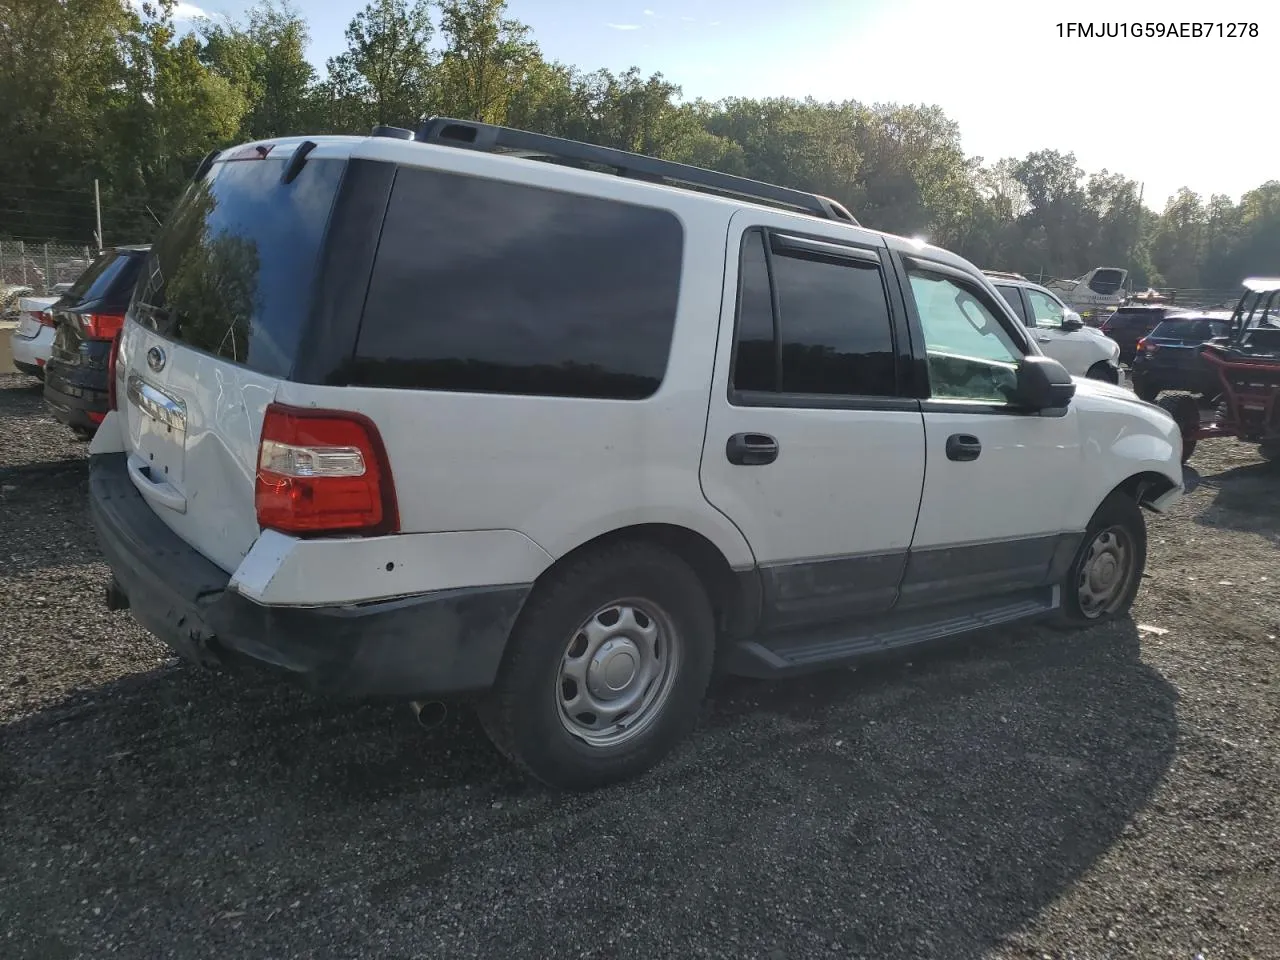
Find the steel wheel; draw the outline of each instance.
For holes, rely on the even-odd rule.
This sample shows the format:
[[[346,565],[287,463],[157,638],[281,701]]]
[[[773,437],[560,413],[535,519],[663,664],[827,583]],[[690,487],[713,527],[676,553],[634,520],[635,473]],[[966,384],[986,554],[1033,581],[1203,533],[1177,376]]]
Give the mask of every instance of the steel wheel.
[[[1134,577],[1137,552],[1129,531],[1119,525],[1111,525],[1098,532],[1090,544],[1081,564],[1077,587],[1077,595],[1081,613],[1086,619],[1094,620],[1116,611],[1125,601]]]
[[[556,696],[560,721],[570,734],[592,747],[611,747],[637,736],[660,715],[674,685],[680,666],[681,640],[671,618],[655,604],[635,599],[624,599],[605,605],[579,626],[567,643],[558,674]]]

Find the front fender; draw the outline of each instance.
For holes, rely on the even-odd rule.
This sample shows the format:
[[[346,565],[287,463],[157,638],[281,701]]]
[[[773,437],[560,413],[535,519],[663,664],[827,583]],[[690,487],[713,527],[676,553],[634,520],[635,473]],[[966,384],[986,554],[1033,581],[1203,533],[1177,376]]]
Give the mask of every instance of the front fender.
[[[1136,476],[1155,475],[1168,482],[1170,489],[1144,502],[1153,510],[1164,513],[1180,498],[1184,490],[1184,475],[1181,461],[1182,439],[1178,426],[1164,410],[1140,400],[1132,393],[1122,388],[1094,381],[1076,388],[1085,481],[1091,495],[1085,498],[1085,506],[1091,513],[1110,492]],[[1083,517],[1080,527],[1087,525],[1089,517]]]

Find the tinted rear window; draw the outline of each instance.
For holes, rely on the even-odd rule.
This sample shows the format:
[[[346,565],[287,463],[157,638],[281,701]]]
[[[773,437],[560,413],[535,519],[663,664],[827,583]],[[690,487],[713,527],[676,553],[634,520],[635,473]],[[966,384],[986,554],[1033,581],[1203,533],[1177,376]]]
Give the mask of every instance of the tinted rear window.
[[[207,178],[189,190],[155,242],[134,302],[138,318],[171,338],[271,376],[289,377],[309,308],[322,242],[346,161],[333,159],[309,159],[291,184],[280,183],[286,157],[216,163]]]
[[[64,297],[69,304],[103,300],[123,306],[128,300],[138,276],[143,258],[142,254],[127,254],[112,250],[104,253],[89,266],[70,287]]]
[[[629,399],[646,398],[659,388],[667,367],[679,293],[683,245],[683,225],[668,211],[528,186],[407,167],[398,171],[373,270],[350,381],[368,385],[457,391]]]

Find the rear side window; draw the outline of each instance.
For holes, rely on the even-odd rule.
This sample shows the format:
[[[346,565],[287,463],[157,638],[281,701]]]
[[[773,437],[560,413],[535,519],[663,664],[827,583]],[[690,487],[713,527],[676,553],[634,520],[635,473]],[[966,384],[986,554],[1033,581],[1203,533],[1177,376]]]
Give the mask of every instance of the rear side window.
[[[731,387],[736,391],[813,395],[890,396],[897,395],[893,334],[885,281],[878,261],[818,255],[773,244],[767,253],[765,232],[753,229],[745,235],[740,262],[739,300]],[[776,296],[777,314],[772,308]]]
[[[123,306],[127,304],[138,276],[142,260],[142,254],[128,254],[112,250],[103,254],[90,265],[71,286],[65,296],[68,303],[81,303],[104,300],[108,306]]]
[[[280,182],[288,157],[274,158],[216,162],[207,178],[189,189],[151,249],[133,304],[138,319],[170,338],[276,378],[290,375],[309,308],[320,254],[330,214],[345,165],[345,160],[310,158],[290,184]]]
[[[642,400],[656,392],[665,376],[678,305],[683,252],[683,226],[673,214],[663,210],[529,186],[406,167],[397,173],[370,283],[350,382],[370,385],[471,392]]]
[[[1023,323],[1028,323],[1028,315],[1018,288],[1010,286],[996,286],[996,290],[1000,293],[1002,297],[1014,310]]]

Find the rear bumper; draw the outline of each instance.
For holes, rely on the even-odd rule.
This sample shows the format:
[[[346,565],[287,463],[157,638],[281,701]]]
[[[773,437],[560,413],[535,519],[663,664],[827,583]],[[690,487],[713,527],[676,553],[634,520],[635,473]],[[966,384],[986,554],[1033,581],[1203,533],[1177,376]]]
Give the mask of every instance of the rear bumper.
[[[109,395],[105,369],[80,366],[51,358],[45,367],[45,382],[44,397],[55,419],[69,426],[93,429],[101,423],[109,408]]]
[[[286,673],[318,693],[347,697],[435,698],[479,693],[492,686],[512,627],[530,589],[528,585],[463,588],[386,601],[332,606],[272,607],[255,603],[229,587],[230,576],[192,549],[165,525],[129,480],[124,454],[97,454],[90,458],[90,511],[100,545],[120,594],[137,621],[186,660],[214,667],[250,662]]]
[[[41,326],[34,337],[22,337],[16,329],[11,336],[10,343],[13,364],[16,369],[32,375],[43,376],[43,369],[49,358],[52,348],[54,335],[52,328]]]
[[[1138,359],[1131,368],[1131,377],[1135,383],[1140,382],[1164,390],[1178,390],[1191,392],[1217,394],[1221,389],[1221,384],[1213,371],[1202,369],[1191,369],[1169,366],[1153,365]]]

